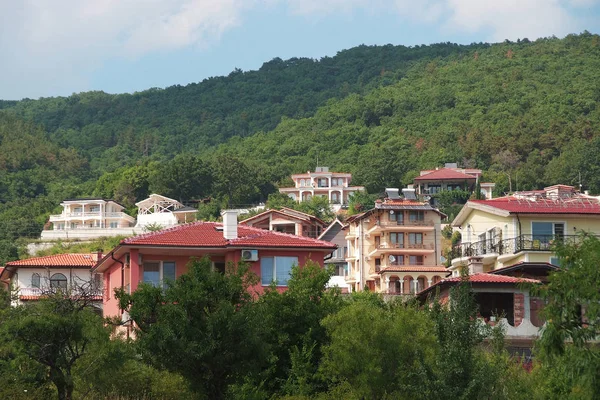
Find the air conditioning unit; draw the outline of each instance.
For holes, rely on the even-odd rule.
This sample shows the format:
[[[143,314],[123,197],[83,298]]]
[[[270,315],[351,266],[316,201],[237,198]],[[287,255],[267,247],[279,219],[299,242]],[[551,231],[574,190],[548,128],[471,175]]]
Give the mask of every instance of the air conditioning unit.
[[[254,249],[250,250],[243,250],[241,251],[241,255],[242,261],[257,261],[258,259],[258,250]]]

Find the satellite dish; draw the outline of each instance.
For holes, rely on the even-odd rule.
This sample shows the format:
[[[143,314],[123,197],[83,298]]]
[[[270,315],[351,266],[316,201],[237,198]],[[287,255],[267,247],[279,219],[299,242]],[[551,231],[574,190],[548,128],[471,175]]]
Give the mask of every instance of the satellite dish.
[[[394,215],[392,214],[394,214],[394,210],[390,210],[390,214]]]
[[[441,256],[440,255],[440,259],[441,263],[445,263],[447,261],[445,257]]]
[[[396,261],[396,260],[395,256],[391,255],[389,257],[389,261],[392,263]]]

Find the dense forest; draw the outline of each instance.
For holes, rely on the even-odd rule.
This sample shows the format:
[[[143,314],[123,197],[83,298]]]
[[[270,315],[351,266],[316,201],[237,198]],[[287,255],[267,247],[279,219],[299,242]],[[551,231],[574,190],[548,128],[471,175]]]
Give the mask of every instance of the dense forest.
[[[38,235],[49,215],[64,198],[93,195],[113,198],[129,207],[152,191],[184,200],[212,198],[219,205],[239,206],[266,200],[293,173],[314,169],[317,161],[336,170],[353,173],[355,183],[365,185],[370,193],[379,193],[386,187],[398,187],[411,182],[420,169],[433,168],[447,161],[485,170],[484,179],[496,182],[498,194],[517,189],[537,188],[554,183],[579,184],[593,193],[600,193],[597,154],[600,149],[600,36],[586,33],[566,37],[464,46],[449,43],[426,46],[361,46],[318,60],[307,59],[271,60],[256,71],[234,71],[226,77],[210,78],[196,84],[119,95],[91,92],[64,97],[0,102],[0,250],[3,259],[18,256],[15,238]]]

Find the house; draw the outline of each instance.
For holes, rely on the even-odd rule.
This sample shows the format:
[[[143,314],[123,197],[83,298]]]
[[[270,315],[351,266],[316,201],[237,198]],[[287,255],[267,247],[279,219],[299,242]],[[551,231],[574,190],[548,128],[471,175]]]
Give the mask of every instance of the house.
[[[481,192],[486,199],[491,199],[493,189],[495,185],[494,183],[479,182],[482,172],[478,169],[459,168],[456,163],[446,163],[444,167],[433,170],[426,170],[420,171],[420,175],[414,179],[414,184],[419,195],[434,195],[441,191],[461,189],[473,192],[478,181],[480,184]]]
[[[93,294],[97,291],[97,297],[98,307],[101,307],[102,300],[101,291],[101,276],[96,276],[91,273],[91,269],[101,257],[101,254],[91,253],[83,254],[60,254],[7,262],[0,274],[0,280],[8,288],[16,290],[16,299],[13,304],[17,305],[30,301],[37,300],[44,294],[57,289],[76,292],[82,290]]]
[[[135,219],[124,212],[124,207],[112,200],[108,200],[99,198],[84,198],[82,199],[69,199],[64,201],[60,204],[63,208],[62,213],[57,215],[50,215],[49,221],[52,225],[51,229],[42,231],[41,239],[51,240],[64,239],[86,239],[107,236],[132,235],[134,231]]]
[[[327,224],[323,221],[315,216],[291,209],[283,206],[281,209],[271,209],[241,221],[240,224],[253,227],[301,236],[316,238],[322,233]]]
[[[352,175],[348,173],[330,172],[328,167],[317,167],[314,172],[309,171],[304,174],[295,174],[291,176],[295,187],[279,188],[280,193],[288,194],[295,201],[300,202],[308,200],[314,196],[322,196],[328,199],[334,211],[338,211],[349,203],[349,195],[358,191],[364,191],[364,186],[350,186]]]
[[[478,313],[483,323],[495,325],[502,324],[505,330],[505,340],[509,349],[514,348],[518,350],[530,349],[539,335],[545,322],[540,312],[543,307],[543,300],[533,295],[530,290],[530,286],[536,286],[547,282],[549,274],[559,268],[547,263],[520,263],[488,272],[484,272],[483,263],[483,257],[474,256],[469,258],[467,266],[469,274],[466,278],[475,296],[475,300],[478,305]],[[444,303],[451,301],[450,289],[461,282],[462,278],[457,275],[443,280],[418,293],[417,297],[421,303],[430,303],[435,300]]]
[[[103,275],[105,294],[103,302],[105,317],[123,316],[113,293],[116,288],[123,288],[128,292],[134,292],[142,282],[158,286],[187,272],[189,261],[194,258],[208,256],[216,270],[224,272],[226,263],[244,261],[249,263],[252,271],[260,277],[260,282],[250,290],[259,296],[267,286],[275,282],[280,290],[285,290],[292,265],[303,265],[309,260],[323,266],[324,258],[337,248],[334,244],[320,240],[256,228],[237,224],[237,213],[231,209],[223,212],[223,223],[207,222],[196,222],[179,226],[126,239],[96,264],[93,271]]]
[[[192,207],[187,207],[176,200],[157,194],[151,194],[148,198],[136,203],[138,210],[136,228],[143,228],[152,225],[159,226],[165,228],[184,223],[192,222],[196,220],[196,215],[198,210]]]
[[[446,268],[440,264],[441,250],[441,220],[446,216],[426,202],[417,200],[414,189],[403,189],[403,197],[399,196],[398,189],[386,189],[387,197],[384,201],[378,200],[372,210],[351,217],[346,220],[348,227],[346,231],[348,272],[347,281],[353,291],[368,288],[373,291],[391,294],[415,294],[439,281],[448,274]]]
[[[346,238],[347,225],[336,218],[323,232],[318,238],[319,240],[323,240],[337,245],[337,249],[332,253],[331,257],[325,259],[325,266],[329,266],[333,267],[334,273],[329,282],[327,287],[339,287],[344,292],[348,292],[350,288],[346,281],[346,277],[348,274],[348,264],[345,259],[347,255],[348,248]]]
[[[573,241],[578,240],[580,232],[600,233],[600,202],[598,198],[578,192],[574,187],[565,185],[555,185],[539,190],[515,193],[511,195],[489,200],[469,200],[452,223],[453,227],[460,230],[462,237],[461,243],[454,247],[450,253],[452,274],[458,277],[460,266],[467,264],[469,257],[483,257],[483,271],[487,272],[524,262],[545,263],[558,265],[558,260],[552,250],[552,244],[556,241]]]

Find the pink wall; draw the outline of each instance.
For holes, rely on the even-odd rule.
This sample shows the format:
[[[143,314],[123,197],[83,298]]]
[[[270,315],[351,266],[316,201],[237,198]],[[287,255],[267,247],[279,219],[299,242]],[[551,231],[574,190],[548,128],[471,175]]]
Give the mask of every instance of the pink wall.
[[[117,301],[114,297],[114,290],[122,285],[126,287],[131,281],[131,290],[135,291],[143,278],[143,273],[139,261],[139,249],[130,249],[131,266],[126,264],[126,255],[122,256],[119,261],[125,263],[123,283],[121,276],[121,263],[113,262],[104,274],[104,287],[103,312],[106,317],[121,316]],[[259,257],[280,256],[298,257],[299,266],[305,265],[307,261],[311,260],[323,267],[324,263],[324,253],[319,251],[310,252],[301,250],[293,251],[261,250],[259,252]],[[188,264],[193,257],[200,258],[206,254],[200,250],[194,257],[184,256],[141,254],[142,261],[170,261],[176,263],[176,277],[180,276],[188,271]],[[241,261],[241,251],[237,249],[232,249],[221,255],[211,255],[212,262],[231,262],[236,263]],[[260,282],[261,270],[259,261],[249,263],[251,271],[259,277],[259,283],[248,290],[252,293],[258,295],[264,293],[265,287]],[[277,290],[281,292],[285,291],[287,287],[278,287]]]

